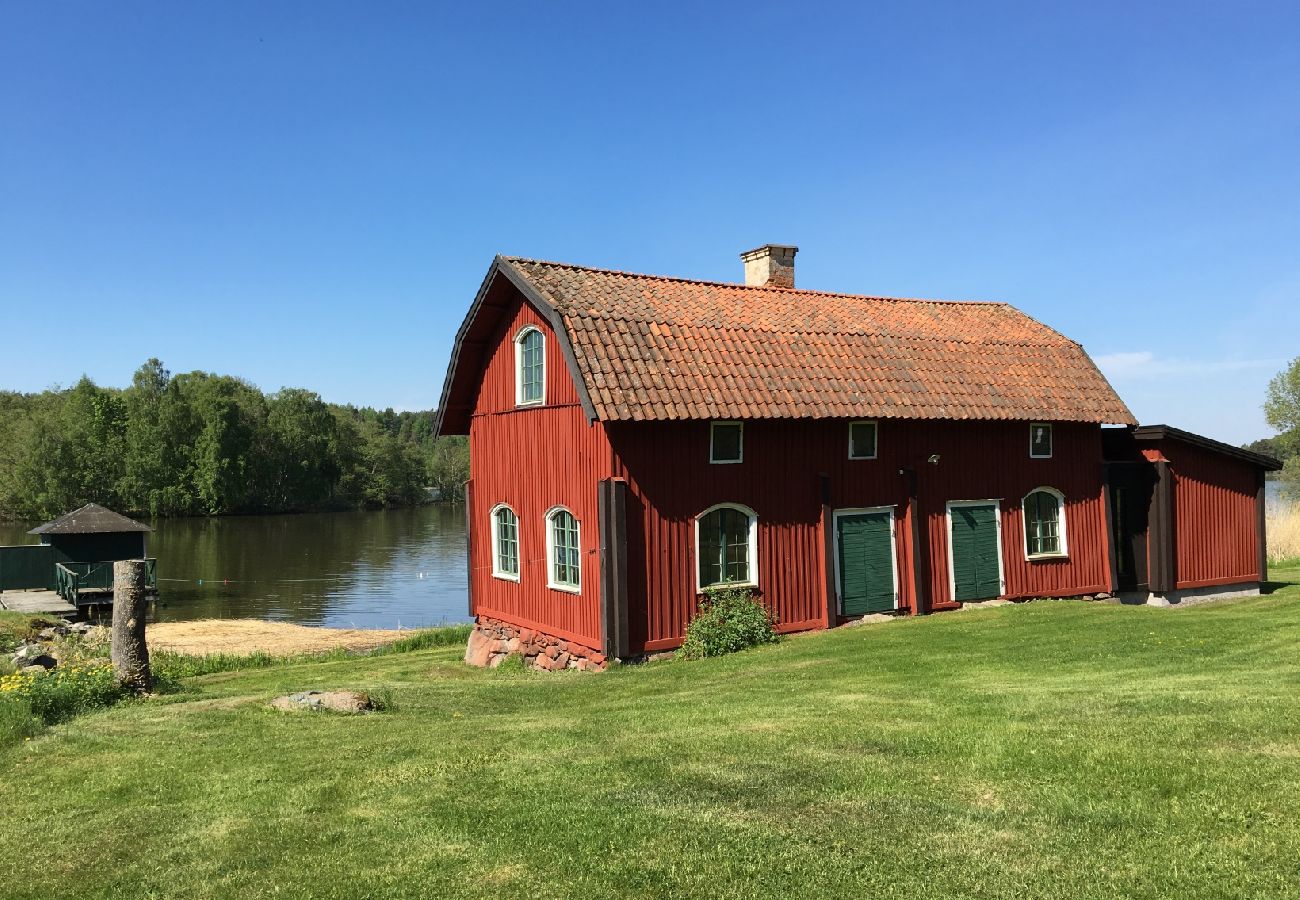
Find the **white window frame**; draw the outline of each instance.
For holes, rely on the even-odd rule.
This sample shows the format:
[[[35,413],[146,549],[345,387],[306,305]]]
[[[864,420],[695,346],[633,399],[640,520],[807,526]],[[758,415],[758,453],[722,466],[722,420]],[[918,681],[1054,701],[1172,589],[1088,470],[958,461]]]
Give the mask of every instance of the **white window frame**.
[[[710,424],[709,445],[709,464],[738,464],[743,462],[744,456],[744,422],[740,420],[712,420]],[[739,429],[739,455],[737,459],[717,459],[714,455],[714,431],[718,425],[736,425]]]
[[[878,420],[856,420],[849,423],[847,439],[848,460],[873,460],[878,458],[879,432]],[[873,425],[873,445],[871,455],[857,456],[853,455],[853,447],[852,432],[855,425]]]
[[[536,325],[529,324],[522,327],[516,334],[514,339],[515,365],[516,407],[530,407],[544,405],[546,401],[547,374],[546,369],[546,334]],[[524,400],[523,353],[523,340],[534,331],[541,337],[541,395],[539,399]]]
[[[1066,503],[1063,492],[1049,486],[1039,486],[1026,493],[1021,502],[1022,524],[1022,543],[1026,561],[1061,559],[1068,558]],[[1055,497],[1058,503],[1057,525],[1060,550],[1053,552],[1031,554],[1029,548],[1027,503],[1028,497],[1039,492],[1045,492]]]
[[[579,594],[581,590],[583,562],[581,521],[571,510],[564,506],[560,505],[551,508],[545,513],[546,549],[546,575],[548,588],[566,593]],[[567,513],[573,517],[577,538],[578,562],[578,584],[557,583],[554,578],[555,573],[554,517],[561,512]]]
[[[884,512],[888,512],[890,520],[892,572],[894,600],[893,608],[897,611],[900,607],[900,588],[898,568],[897,529],[897,518],[894,505],[872,507],[836,509],[832,514],[833,526],[833,551],[835,555],[835,581],[837,596],[837,608],[840,615],[844,615],[843,604],[843,592],[841,574],[840,533],[838,525],[839,517]]]
[[[731,502],[722,502],[709,507],[698,514],[694,521],[694,545],[693,560],[697,594],[702,594],[706,589],[739,587],[757,589],[759,585],[758,548],[758,518],[754,510],[742,504]],[[748,545],[749,579],[742,582],[723,582],[707,585],[702,584],[700,578],[700,524],[703,518],[720,509],[731,509],[746,515],[749,521],[748,536]]]
[[[1053,423],[1045,422],[1031,422],[1029,426],[1029,456],[1033,459],[1049,459],[1053,457],[1054,449],[1054,432]],[[1038,454],[1034,453],[1034,429],[1038,427],[1046,427],[1048,431],[1051,448],[1047,454]]]
[[[955,574],[952,537],[953,531],[952,509],[960,507],[983,506],[994,506],[996,513],[995,518],[998,549],[999,577],[999,596],[1006,596],[1005,566],[1002,527],[1002,498],[992,499],[949,501],[945,504],[947,558],[948,572],[949,602],[983,602],[981,601],[956,601],[955,596]]]
[[[499,548],[499,530],[498,513],[503,509],[509,510],[515,518],[516,538],[516,563],[522,571],[520,520],[515,510],[506,502],[496,504],[490,512],[491,554],[492,564],[491,569],[493,578],[519,583],[520,579],[520,572],[511,573],[503,571],[499,568],[500,553]]]

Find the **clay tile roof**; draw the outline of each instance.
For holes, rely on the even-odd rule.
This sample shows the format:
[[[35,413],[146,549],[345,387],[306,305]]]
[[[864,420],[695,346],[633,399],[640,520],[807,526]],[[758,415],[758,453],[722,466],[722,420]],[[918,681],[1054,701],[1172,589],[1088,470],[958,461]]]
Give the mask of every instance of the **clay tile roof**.
[[[49,534],[70,534],[148,532],[152,530],[149,526],[128,518],[99,505],[91,503],[31,530],[27,533],[34,535]]]
[[[814,291],[694,281],[603,270],[517,258],[500,260],[514,269],[561,318],[597,418],[605,421],[719,418],[870,418],[1046,420],[1136,424],[1132,415],[1080,345],[1005,303],[936,301],[833,294]]]

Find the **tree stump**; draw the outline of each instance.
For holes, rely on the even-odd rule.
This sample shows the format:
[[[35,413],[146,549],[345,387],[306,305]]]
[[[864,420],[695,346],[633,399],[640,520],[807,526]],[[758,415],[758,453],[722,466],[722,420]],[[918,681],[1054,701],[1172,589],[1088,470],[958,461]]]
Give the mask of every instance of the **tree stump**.
[[[111,660],[116,678],[119,684],[137,692],[147,692],[153,687],[145,634],[147,603],[147,563],[143,560],[125,560],[114,562],[114,598],[111,633]]]

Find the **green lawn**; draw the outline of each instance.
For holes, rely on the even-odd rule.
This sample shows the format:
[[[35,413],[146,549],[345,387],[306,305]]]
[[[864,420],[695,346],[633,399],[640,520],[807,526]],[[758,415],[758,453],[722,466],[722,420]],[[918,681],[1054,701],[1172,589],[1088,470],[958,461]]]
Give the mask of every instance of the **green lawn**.
[[[461,666],[457,647],[196,677],[191,692],[87,715],[0,753],[0,897],[751,897],[1279,897],[1300,895],[1300,569],[1274,574],[1289,584],[1268,597],[1177,611],[1044,601],[808,635],[730,658],[624,669],[601,675],[484,672]],[[364,717],[272,712],[265,701],[291,689],[390,686],[397,709]]]

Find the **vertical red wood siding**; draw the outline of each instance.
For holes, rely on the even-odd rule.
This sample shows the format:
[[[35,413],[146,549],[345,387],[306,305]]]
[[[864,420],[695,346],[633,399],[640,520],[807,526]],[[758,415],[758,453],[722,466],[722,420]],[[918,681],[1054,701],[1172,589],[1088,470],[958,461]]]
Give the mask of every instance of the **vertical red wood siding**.
[[[470,428],[471,476],[470,519],[476,531],[471,542],[471,612],[530,627],[598,649],[600,645],[599,597],[600,591],[597,484],[609,474],[611,453],[602,425],[587,423],[554,333],[539,312],[521,299],[495,336],[482,376]],[[555,506],[565,506],[580,521],[581,594],[547,588],[546,513]],[[523,326],[532,324],[545,335],[545,406],[516,408],[515,337]],[[516,582],[492,576],[491,509],[502,502],[509,505],[519,519],[520,581]]]
[[[609,423],[607,430],[616,454],[616,473],[629,481],[628,533],[632,644],[651,651],[677,645],[697,604],[694,517],[712,505],[731,501],[752,508],[758,517],[758,592],[778,616],[784,631],[817,627],[825,623],[824,551],[821,526],[821,474],[829,478],[831,509],[894,506],[901,609],[912,609],[912,554],[906,477],[898,471],[908,467],[917,471],[919,507],[927,528],[930,603],[939,609],[949,604],[946,500],[1001,499],[1004,568],[1008,596],[1069,595],[1109,590],[1099,426],[1057,423],[1052,460],[1029,459],[1029,423],[880,421],[877,460],[848,460],[848,422],[843,420],[795,421],[763,420],[744,423],[744,462],[734,465],[709,464],[709,422]],[[1038,486],[1051,486],[1065,494],[1069,559],[1046,562],[1025,561],[1019,501]],[[938,467],[925,462],[933,454],[941,456]]]
[[[1029,458],[1028,422],[939,424],[923,439],[940,454],[940,464],[921,469],[919,500],[927,519],[930,555],[929,568],[932,603],[935,609],[949,608],[952,603],[948,559],[949,528],[945,503],[955,500],[999,500],[1005,597],[1020,598],[1039,596],[1066,596],[1109,591],[1108,536],[1103,497],[1100,426],[1055,422],[1053,429],[1053,456],[1049,459]],[[1065,495],[1067,559],[1031,560],[1026,559],[1022,499],[1037,487],[1052,487]]]
[[[1176,587],[1180,589],[1262,581],[1267,576],[1260,572],[1256,501],[1258,469],[1249,463],[1179,441],[1161,441],[1160,450],[1169,462],[1175,478],[1174,506]]]

